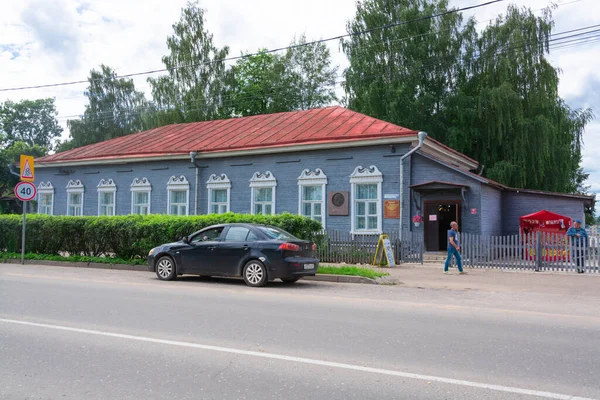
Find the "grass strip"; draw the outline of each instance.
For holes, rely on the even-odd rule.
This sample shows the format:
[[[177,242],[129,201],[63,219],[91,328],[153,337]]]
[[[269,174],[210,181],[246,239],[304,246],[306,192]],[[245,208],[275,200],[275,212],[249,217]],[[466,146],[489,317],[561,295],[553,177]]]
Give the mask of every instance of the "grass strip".
[[[78,255],[66,256],[31,253],[25,253],[25,260],[42,261],[73,262],[95,263],[110,264],[145,265],[147,260],[138,259],[126,260],[118,258],[104,257],[76,256]],[[21,253],[4,252],[0,252],[0,260],[16,259],[21,260]]]
[[[368,268],[364,268],[355,266],[343,266],[339,267],[326,265],[321,265],[318,269],[318,273],[321,274],[345,275],[354,276],[359,276],[373,279],[389,275],[389,274],[376,271]]]

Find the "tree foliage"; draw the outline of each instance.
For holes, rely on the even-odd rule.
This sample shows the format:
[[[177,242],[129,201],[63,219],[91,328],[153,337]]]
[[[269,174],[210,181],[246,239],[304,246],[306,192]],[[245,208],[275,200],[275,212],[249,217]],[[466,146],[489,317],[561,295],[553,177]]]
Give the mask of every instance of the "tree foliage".
[[[158,78],[149,78],[154,101],[158,110],[158,124],[163,125],[171,123],[210,120],[222,117],[224,99],[228,92],[231,76],[231,71],[224,62],[217,61],[227,57],[229,53],[229,47],[218,48],[214,43],[213,36],[205,27],[205,12],[196,2],[189,2],[183,10],[179,21],[173,25],[173,35],[167,38],[167,46],[170,52],[161,59],[169,74]]]
[[[8,101],[4,103],[0,103],[0,148],[13,146],[16,142],[21,142],[25,143],[29,146],[39,146],[48,150],[52,149],[54,139],[60,136],[63,130],[58,123],[56,106],[53,98],[44,98],[46,99],[28,100],[23,100],[18,102]]]
[[[267,53],[265,49],[254,55],[249,55],[239,60],[233,68],[232,111],[234,115],[246,116],[307,109],[325,106],[336,100],[335,91],[335,80],[337,76],[337,67],[333,67],[329,50],[324,43],[308,43],[304,34],[298,40],[294,39],[285,54]]]
[[[88,100],[84,113],[81,119],[68,120],[68,125],[70,133],[70,140],[61,144],[59,150],[65,150],[122,136],[145,129],[153,123],[147,121],[148,104],[143,93],[136,90],[132,79],[118,78],[116,71],[105,65],[101,65],[99,70],[92,69],[88,78],[89,85],[85,93]]]
[[[36,157],[40,157],[45,155],[48,153],[48,149],[37,144],[31,145],[25,142],[15,142],[5,147],[0,147],[0,197],[10,195],[13,193],[14,186],[19,182],[19,177],[11,174],[8,168],[8,164],[14,164],[20,162],[20,155],[28,155]]]
[[[62,130],[56,118],[57,112],[53,98],[32,100],[25,100],[18,102],[7,101],[0,105],[0,197],[12,194],[13,189],[20,179],[11,174],[7,166],[19,162],[20,154],[38,157],[45,155],[53,148],[55,139],[61,134]]]
[[[351,64],[345,72],[349,108],[401,125],[426,130],[435,138],[485,164],[484,175],[509,186],[564,192],[582,191],[585,177],[580,168],[583,129],[593,116],[590,110],[571,110],[558,94],[559,73],[547,60],[553,23],[551,9],[546,9],[542,16],[536,17],[529,9],[509,6],[506,15],[501,15],[480,33],[475,28],[474,19],[463,24],[460,13],[448,14],[443,17],[413,22],[388,29],[375,29],[364,35],[356,35],[342,44]],[[348,31],[354,33],[401,20],[410,20],[447,11],[447,0],[364,0],[358,4],[356,15],[348,25]]]

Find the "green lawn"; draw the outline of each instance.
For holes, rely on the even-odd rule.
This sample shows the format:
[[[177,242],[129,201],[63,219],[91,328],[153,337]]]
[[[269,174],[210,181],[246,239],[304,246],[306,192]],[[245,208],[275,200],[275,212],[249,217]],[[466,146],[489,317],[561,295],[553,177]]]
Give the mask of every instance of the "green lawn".
[[[344,266],[340,267],[332,266],[324,264],[324,265],[319,266],[318,271],[319,274],[326,274],[343,275],[358,276],[365,277],[373,279],[389,275],[389,274],[376,271],[369,268],[365,268],[354,266]]]

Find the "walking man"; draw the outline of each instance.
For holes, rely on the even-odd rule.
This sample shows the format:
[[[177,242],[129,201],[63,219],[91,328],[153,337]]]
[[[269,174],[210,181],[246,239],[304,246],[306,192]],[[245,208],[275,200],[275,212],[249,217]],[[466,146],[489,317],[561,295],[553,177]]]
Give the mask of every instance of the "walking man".
[[[573,226],[567,230],[567,235],[570,239],[571,243],[571,251],[572,257],[576,259],[577,271],[579,273],[584,273],[585,269],[585,251],[588,245],[588,238],[587,233],[585,229],[581,227],[581,220],[575,220]]]
[[[453,257],[455,257],[458,269],[460,274],[467,274],[463,270],[462,266],[462,262],[459,245],[457,232],[458,230],[458,223],[453,221],[450,225],[450,229],[448,232],[448,242],[447,253],[448,253],[444,268],[444,273],[448,275],[448,269]]]

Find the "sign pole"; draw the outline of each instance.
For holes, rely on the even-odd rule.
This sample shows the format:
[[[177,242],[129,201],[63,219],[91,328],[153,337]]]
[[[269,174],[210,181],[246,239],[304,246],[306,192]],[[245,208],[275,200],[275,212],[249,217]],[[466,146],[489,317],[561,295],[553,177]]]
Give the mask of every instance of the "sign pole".
[[[22,249],[21,260],[21,264],[24,265],[25,256],[25,252],[26,232],[26,217],[28,202],[24,201],[23,202],[23,211],[22,232]]]
[[[20,181],[16,186],[14,191],[17,198],[23,202],[22,236],[21,255],[21,264],[24,265],[25,257],[26,231],[26,217],[28,205],[28,202],[32,200],[36,197],[37,193],[36,187],[33,183],[34,181],[35,161],[33,156],[20,155],[20,173],[18,174],[12,170],[12,165],[9,165],[9,169],[11,174],[20,176]]]

